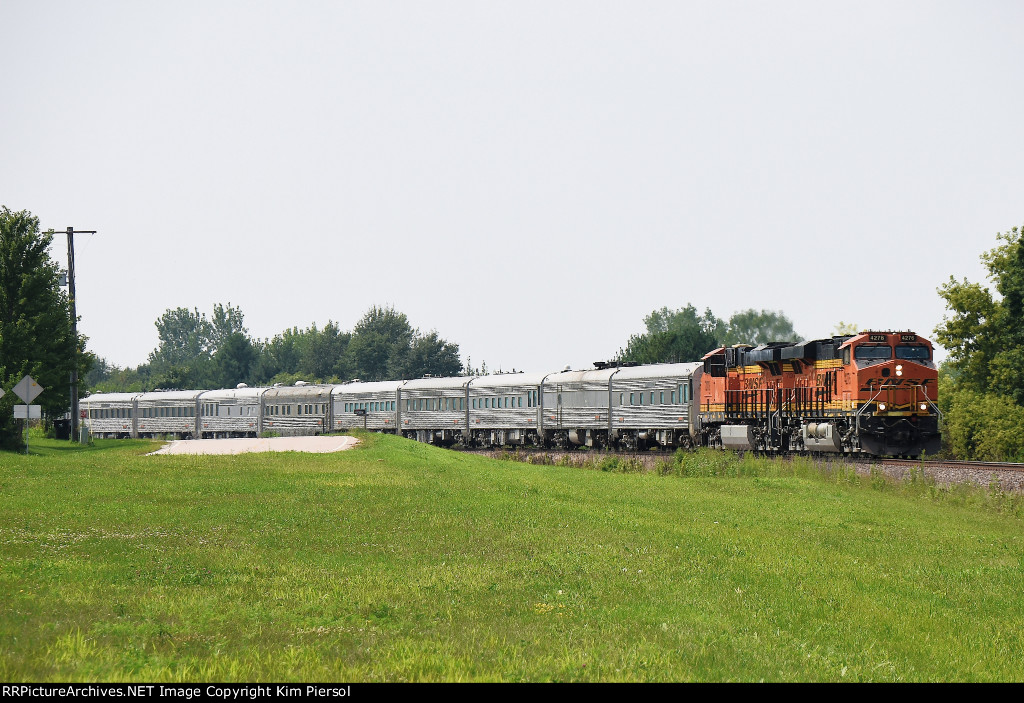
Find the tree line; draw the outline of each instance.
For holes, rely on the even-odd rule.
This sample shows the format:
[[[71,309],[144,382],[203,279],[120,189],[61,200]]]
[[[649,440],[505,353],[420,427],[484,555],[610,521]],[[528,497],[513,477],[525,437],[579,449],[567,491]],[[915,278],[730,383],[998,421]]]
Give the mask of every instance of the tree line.
[[[167,310],[156,322],[159,343],[145,363],[133,368],[121,369],[100,359],[86,379],[92,389],[101,392],[165,389],[231,388],[241,383],[253,385],[291,384],[299,380],[315,383],[339,383],[357,378],[366,382],[431,375],[456,376],[463,370],[458,344],[442,339],[435,330],[423,334],[411,325],[406,315],[390,307],[372,306],[349,332],[330,321],[320,329],[316,324],[302,330],[295,326],[269,339],[257,340],[248,335],[242,310],[229,304],[215,304],[209,317],[197,309],[177,308]]]
[[[700,313],[691,303],[675,310],[664,307],[653,311],[644,318],[645,332],[631,336],[624,348],[620,349],[615,358],[619,362],[652,363],[674,363],[700,360],[705,354],[719,347],[740,344],[758,345],[766,342],[800,340],[787,316],[780,311],[747,309],[734,314],[727,320],[719,319],[709,308]]]
[[[425,334],[412,327],[406,316],[390,307],[372,307],[350,331],[343,331],[332,321],[322,328],[288,329],[270,339],[258,340],[248,336],[242,310],[229,304],[214,304],[210,317],[196,309],[170,308],[156,321],[159,343],[146,363],[134,368],[121,369],[100,358],[86,380],[92,389],[102,392],[151,390],[157,388],[228,388],[244,382],[249,385],[291,384],[298,381],[337,383],[356,378],[365,381],[487,373],[486,362],[478,369],[459,359],[459,345],[442,339],[435,330]],[[647,332],[632,336],[615,357],[620,362],[659,363],[696,360],[720,345],[799,339],[789,319],[781,312],[751,309],[735,313],[727,322],[714,316],[709,309],[700,315],[691,304],[677,310],[657,309],[645,318]]]

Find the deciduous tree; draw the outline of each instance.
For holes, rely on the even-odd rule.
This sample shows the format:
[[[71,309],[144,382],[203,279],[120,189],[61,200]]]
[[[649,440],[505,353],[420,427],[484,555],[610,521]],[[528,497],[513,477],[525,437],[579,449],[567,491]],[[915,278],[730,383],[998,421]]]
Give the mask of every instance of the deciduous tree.
[[[620,350],[618,357],[620,361],[643,363],[667,363],[699,360],[703,355],[717,347],[723,323],[707,308],[702,316],[691,303],[683,308],[672,310],[666,307],[654,311],[644,319],[647,332],[630,338],[624,350]]]
[[[733,314],[725,326],[725,330],[720,341],[722,345],[729,346],[737,344],[749,344],[753,346],[769,342],[798,341],[799,337],[794,330],[791,321],[780,311],[747,309]]]
[[[58,264],[50,258],[48,251],[54,235],[40,232],[38,219],[26,211],[15,212],[3,206],[0,210],[0,384],[7,393],[0,401],[0,449],[18,449],[24,444],[13,417],[12,405],[22,403],[11,390],[25,375],[30,375],[46,390],[33,402],[42,406],[49,417],[63,415],[70,406],[69,372],[77,362],[80,377],[88,372],[95,357],[84,352],[86,338],[80,335],[76,342],[78,354],[73,355],[70,306],[66,293],[60,289]]]
[[[948,446],[961,458],[974,459],[1011,458],[1024,459],[1024,444],[1020,433],[1024,425],[1024,254],[1023,229],[1015,228],[997,236],[1000,244],[981,256],[996,291],[981,284],[951,277],[938,291],[949,311],[935,331],[936,339],[949,353],[940,375],[940,405],[945,413],[943,433]]]
[[[936,340],[949,352],[948,363],[955,369],[958,387],[983,392],[993,391],[1013,398],[1017,404],[1024,405],[1024,246],[1021,241],[1022,230],[1014,228],[1009,232],[998,234],[1002,243],[981,257],[995,286],[996,294],[981,284],[951,278],[938,290],[950,313],[935,330]]]

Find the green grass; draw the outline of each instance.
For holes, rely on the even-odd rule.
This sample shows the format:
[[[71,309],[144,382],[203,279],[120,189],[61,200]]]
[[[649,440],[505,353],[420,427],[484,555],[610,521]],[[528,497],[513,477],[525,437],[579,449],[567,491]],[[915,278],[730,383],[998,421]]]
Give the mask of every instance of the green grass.
[[[742,680],[959,681],[1024,679],[1024,522],[1002,503],[923,487],[903,489],[837,472],[821,474],[810,462],[771,462],[700,455],[641,474],[493,461],[378,435],[361,435],[365,442],[356,450],[330,455],[264,454],[223,457],[142,456],[156,445],[142,441],[99,442],[85,449],[33,438],[30,455],[0,454],[0,676],[1,680],[372,680]]]

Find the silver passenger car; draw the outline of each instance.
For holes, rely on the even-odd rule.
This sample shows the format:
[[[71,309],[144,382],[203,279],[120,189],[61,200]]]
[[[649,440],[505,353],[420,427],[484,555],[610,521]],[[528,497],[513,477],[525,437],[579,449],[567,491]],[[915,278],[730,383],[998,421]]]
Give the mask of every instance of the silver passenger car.
[[[611,379],[619,368],[608,368],[583,371],[567,371],[549,375],[544,381],[542,391],[542,437],[544,441],[559,446],[577,445],[600,446],[608,444],[611,425],[609,410],[611,397]]]
[[[135,425],[136,403],[139,393],[107,393],[88,396],[80,400],[80,409],[84,414],[83,423],[95,438],[136,438],[137,434]]]
[[[331,431],[330,415],[333,385],[316,385],[299,383],[292,386],[276,386],[266,389],[263,398],[263,431],[285,436],[306,435],[319,435]]]
[[[402,381],[356,382],[335,386],[331,392],[332,404],[332,430],[341,431],[353,428],[362,428],[380,432],[395,433],[398,428],[398,390],[402,384]],[[356,413],[365,410],[365,415]]]
[[[470,438],[473,444],[478,446],[538,444],[540,439],[541,413],[541,388],[545,378],[551,374],[539,373],[509,373],[477,377],[468,384]]]
[[[689,443],[689,411],[693,393],[691,382],[693,371],[702,367],[702,363],[675,363],[619,368],[611,378],[610,438],[629,447],[642,447],[654,444],[664,447],[681,446]]]
[[[199,395],[199,430],[201,438],[226,438],[257,437],[262,431],[261,399],[267,388],[241,388],[207,391]]]
[[[198,398],[205,391],[156,391],[139,395],[137,399],[137,433],[139,437],[151,438],[161,435],[170,435],[184,439],[198,437]]]
[[[702,365],[698,363],[681,363],[608,368],[583,371],[570,371],[548,376],[543,382],[543,406],[541,420],[545,440],[562,446],[573,445],[599,446],[615,444],[631,448],[641,448],[654,445],[666,447],[677,446],[689,443],[689,409],[692,396],[691,380],[693,371]]]
[[[444,445],[467,442],[468,406],[467,387],[474,377],[456,377],[423,378],[405,382],[399,389],[398,408],[398,418],[401,435],[420,441]]]

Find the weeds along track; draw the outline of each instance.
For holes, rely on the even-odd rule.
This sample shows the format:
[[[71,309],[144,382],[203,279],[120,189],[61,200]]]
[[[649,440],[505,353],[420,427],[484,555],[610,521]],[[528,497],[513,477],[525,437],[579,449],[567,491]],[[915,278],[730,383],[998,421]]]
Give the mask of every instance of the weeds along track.
[[[1024,464],[1018,463],[998,462],[962,461],[937,459],[924,461],[918,460],[888,459],[881,459],[878,463],[895,466],[922,466],[932,469],[940,468],[974,470],[987,472],[998,471],[1024,472]]]
[[[948,460],[904,460],[838,456],[830,454],[788,455],[777,457],[779,461],[787,461],[799,455],[817,464],[825,471],[837,464],[845,464],[861,475],[881,474],[896,481],[910,480],[915,475],[924,476],[942,485],[968,484],[1024,493],[1024,463],[973,462]],[[537,465],[552,465],[631,472],[656,472],[665,464],[674,462],[675,451],[648,451],[630,452],[597,450],[585,451],[515,448],[517,449],[458,450],[496,459],[516,461]]]
[[[596,467],[605,462],[615,462],[617,466],[624,467],[637,471],[653,471],[657,469],[660,462],[671,462],[676,451],[648,451],[630,452],[597,450],[579,451],[559,449],[516,448],[508,450],[458,450],[495,459],[516,461],[538,465],[556,465],[580,468]]]
[[[868,465],[897,480],[904,480],[917,471],[941,484],[952,484],[965,483],[986,486],[998,485],[1004,491],[1024,492],[1024,464],[1014,463],[963,461],[938,459],[930,460],[915,460],[881,459]]]

